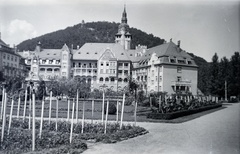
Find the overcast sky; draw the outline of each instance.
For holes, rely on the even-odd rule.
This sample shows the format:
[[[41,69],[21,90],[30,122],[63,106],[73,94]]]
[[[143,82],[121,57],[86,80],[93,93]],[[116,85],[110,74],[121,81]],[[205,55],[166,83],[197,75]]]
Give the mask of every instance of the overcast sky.
[[[21,41],[65,28],[79,23],[83,20],[86,22],[99,21],[120,22],[124,4],[126,3],[128,22],[129,26],[145,31],[168,41],[172,38],[175,43],[181,39],[181,47],[188,52],[191,52],[206,59],[207,61],[211,61],[212,56],[216,52],[221,59],[225,55],[228,59],[235,51],[239,52],[240,36],[240,4],[239,0],[226,1],[226,0],[203,1],[197,0],[149,0],[0,0],[0,25],[1,37],[6,43],[11,45],[20,43]]]

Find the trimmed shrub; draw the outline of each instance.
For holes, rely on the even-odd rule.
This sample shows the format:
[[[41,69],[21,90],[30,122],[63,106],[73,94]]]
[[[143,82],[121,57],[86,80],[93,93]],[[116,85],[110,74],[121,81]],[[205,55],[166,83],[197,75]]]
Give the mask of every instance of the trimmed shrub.
[[[113,102],[109,102],[109,105],[108,114],[116,114],[117,109],[116,108],[115,104]],[[105,103],[104,108],[104,112],[106,115],[106,111],[107,103]]]

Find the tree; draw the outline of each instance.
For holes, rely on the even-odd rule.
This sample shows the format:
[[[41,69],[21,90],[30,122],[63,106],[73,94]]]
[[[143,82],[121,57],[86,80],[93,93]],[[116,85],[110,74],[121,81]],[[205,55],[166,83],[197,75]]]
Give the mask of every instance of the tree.
[[[233,56],[231,57],[230,62],[230,77],[228,85],[228,89],[229,89],[228,93],[233,96],[238,96],[239,99],[240,97],[240,87],[239,89],[240,85],[240,57],[239,52],[235,52]]]
[[[219,68],[219,63],[217,54],[216,52],[212,58],[212,61],[210,65],[210,77],[209,90],[211,94],[216,95],[217,95],[219,91],[218,87],[219,89],[219,82],[218,78]]]
[[[44,98],[42,97],[46,95],[46,88],[45,81],[41,80],[39,83],[38,89],[37,90],[36,95],[40,101],[41,100]]]

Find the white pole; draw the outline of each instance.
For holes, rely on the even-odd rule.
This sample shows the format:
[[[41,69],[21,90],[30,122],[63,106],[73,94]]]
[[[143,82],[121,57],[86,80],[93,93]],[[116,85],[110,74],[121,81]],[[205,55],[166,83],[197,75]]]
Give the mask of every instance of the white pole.
[[[58,109],[59,101],[58,103],[58,98],[57,96],[56,105],[56,122],[55,126],[56,128],[56,132],[58,129]]]
[[[137,115],[137,102],[136,100],[135,106],[135,110],[134,114],[135,120],[135,125],[136,127]]]
[[[3,115],[2,128],[1,142],[3,142],[4,134],[4,130],[6,122],[6,112],[7,98],[7,93],[5,93],[4,96],[5,100],[4,98],[4,104]]]
[[[49,112],[49,125],[51,120],[51,115],[52,101],[52,91],[50,91],[50,99]]]
[[[119,101],[117,99],[117,108],[116,117],[116,121],[118,124],[118,118],[119,120],[118,116],[119,112],[118,114],[119,110]]]
[[[92,100],[92,118],[91,123],[93,124],[94,111],[94,100]]]
[[[0,119],[2,119],[3,115],[3,112],[4,102],[5,88],[3,88],[2,95],[2,99],[1,110],[1,114],[0,117],[1,115]]]
[[[227,81],[225,79],[225,101],[227,101]]]
[[[9,136],[11,126],[12,118],[13,111],[14,99],[12,99],[11,104],[10,116],[9,121],[8,134]]]
[[[70,109],[70,97],[68,100],[68,110],[67,117],[67,121],[69,121]]]
[[[102,124],[104,120],[104,103],[105,99],[104,101],[105,97],[105,92],[103,90],[103,95],[102,108]]]
[[[20,93],[19,95],[18,102],[17,115],[17,119],[19,119],[20,106],[20,101],[21,103],[20,97]]]
[[[43,96],[42,104],[41,117],[40,127],[40,131],[39,134],[41,140],[42,130],[43,120],[44,108],[45,100],[43,99],[45,99]]]
[[[30,92],[30,96],[29,99],[30,97],[29,104],[29,131],[31,128],[31,110],[32,106],[31,108],[32,101],[31,94]]]
[[[32,97],[33,97],[32,106],[32,151],[35,151],[35,134],[36,136],[35,131],[35,95],[33,92]]]
[[[85,101],[83,101],[83,109],[82,122],[82,126],[81,133],[83,133],[84,127],[84,120],[85,116],[84,118],[85,112]]]
[[[76,101],[76,120],[78,124],[78,110],[79,106],[78,108],[79,98],[78,90],[77,88],[77,93],[76,98],[77,96]]]
[[[161,105],[161,94],[159,97],[159,111],[160,113]]]
[[[23,122],[25,120],[26,112],[27,98],[27,89],[26,87],[25,94],[24,106],[23,117]]]
[[[74,114],[75,102],[73,101],[72,114],[71,128],[70,135],[70,144],[72,142],[72,138],[73,128]]]
[[[124,110],[125,96],[125,92],[123,95],[122,107],[121,114],[120,128],[121,130],[122,128],[123,116]]]
[[[106,114],[105,121],[104,134],[106,134],[107,123],[108,115],[109,101],[108,99],[107,101]]]

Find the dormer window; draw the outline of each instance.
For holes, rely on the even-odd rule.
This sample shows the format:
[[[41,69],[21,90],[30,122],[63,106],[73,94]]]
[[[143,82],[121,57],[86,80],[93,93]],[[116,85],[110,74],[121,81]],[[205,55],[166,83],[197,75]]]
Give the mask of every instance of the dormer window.
[[[88,54],[89,54],[89,52],[85,53]]]
[[[94,53],[97,54],[97,52]]]
[[[52,64],[53,62],[53,60],[49,60],[49,64]]]
[[[188,64],[192,64],[192,61],[188,61]]]
[[[81,52],[78,52],[78,54],[81,54]]]
[[[42,60],[42,64],[45,64],[46,62],[46,60]]]

